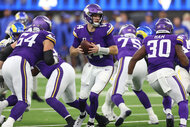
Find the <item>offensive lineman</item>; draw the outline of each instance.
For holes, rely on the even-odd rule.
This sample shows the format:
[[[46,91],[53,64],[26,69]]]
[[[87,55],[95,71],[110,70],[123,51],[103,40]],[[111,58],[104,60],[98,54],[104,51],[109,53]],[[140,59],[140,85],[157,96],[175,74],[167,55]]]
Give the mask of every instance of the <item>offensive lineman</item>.
[[[0,46],[5,47],[17,40],[19,36],[22,32],[24,32],[25,27],[22,23],[18,22],[16,22],[13,24],[12,25],[10,29],[10,36],[13,38],[9,39],[9,43],[7,45],[7,42],[3,43],[0,44],[2,45]],[[4,107],[11,106],[13,106],[17,101],[17,99],[15,95],[12,95],[10,96],[6,99],[2,101],[0,101],[0,115]],[[4,80],[3,78],[3,83],[0,90],[0,94],[8,90],[8,88],[4,81]],[[0,124],[2,124],[4,122],[5,116],[1,115],[0,118]],[[11,101],[11,100],[13,100],[12,104]],[[2,68],[1,66],[0,69]],[[4,50],[3,48],[2,50]]]
[[[70,50],[70,54],[74,56],[78,55],[79,53],[83,53],[83,52],[80,46],[81,41],[84,40],[91,42],[92,49],[91,47],[89,53],[87,57],[89,62],[83,67],[83,70],[81,80],[81,86],[79,99],[80,109],[81,112],[80,115],[76,121],[74,127],[80,127],[86,116],[85,108],[86,102],[89,96],[90,104],[90,117],[87,126],[90,127],[94,127],[94,120],[95,116],[98,106],[98,97],[100,93],[104,88],[109,80],[112,74],[113,68],[113,57],[110,55],[114,55],[118,53],[118,51],[117,47],[114,42],[112,34],[113,29],[114,29],[112,25],[108,23],[109,24],[102,24],[103,16],[103,12],[99,5],[95,4],[90,4],[85,7],[84,12],[84,17],[87,23],[88,24],[80,25],[76,26],[73,32],[74,36],[75,36],[73,45],[71,46]]]
[[[143,40],[143,46],[136,52],[132,58],[129,63],[128,70],[127,84],[129,85],[132,84],[132,78],[133,78],[132,74],[137,61],[141,60],[143,58],[147,55],[148,63],[148,80],[153,89],[161,95],[165,97],[169,96],[178,104],[179,108],[180,123],[180,127],[185,127],[187,126],[188,112],[188,104],[186,92],[183,86],[183,85],[179,79],[176,72],[174,71],[174,67],[175,57],[177,56],[181,64],[185,67],[189,65],[189,61],[187,57],[184,53],[182,49],[182,47],[183,41],[177,36],[172,34],[173,26],[173,25],[169,19],[165,18],[160,18],[156,24],[156,35],[149,36]],[[169,112],[166,116],[166,119],[167,127],[171,127],[173,124],[172,116]]]
[[[14,107],[12,108],[11,113],[8,119],[2,125],[2,127],[13,127],[14,122],[23,114],[27,107],[31,102],[31,98],[30,96],[32,88],[33,81],[32,79],[31,66],[34,66],[39,60],[43,60],[45,61],[47,65],[53,65],[55,61],[53,55],[53,49],[56,42],[54,36],[51,32],[44,31],[40,31],[40,30],[41,29],[36,26],[31,33],[27,31],[21,34],[18,41],[18,42],[13,43],[10,48],[9,46],[10,51],[14,50],[13,51],[3,64],[2,71],[3,77],[8,87],[14,95],[16,95],[18,99],[18,101]],[[45,27],[47,27],[47,29],[51,29],[51,23],[50,21],[46,16],[44,20],[46,21]],[[7,53],[7,49],[4,53],[4,57],[6,57]],[[15,49],[13,44],[17,44],[15,45]]]
[[[127,24],[123,26],[122,26],[119,32],[119,35],[113,37],[117,45],[119,50],[118,57],[119,60],[118,67],[116,74],[114,77],[112,90],[107,92],[113,92],[110,94],[112,94],[111,98],[114,103],[114,104],[118,106],[120,110],[120,115],[115,124],[116,126],[120,126],[123,122],[125,118],[131,114],[131,110],[126,106],[122,97],[123,93],[128,90],[128,86],[126,86],[126,81],[128,65],[129,61],[133,55],[141,46],[142,45],[140,39],[135,36],[136,34],[136,27],[131,24]],[[139,61],[138,65],[135,69],[134,77],[133,80],[133,84],[132,88],[135,93],[141,102],[143,104],[149,115],[150,120],[149,123],[152,124],[158,124],[158,119],[153,110],[152,109],[150,102],[147,96],[142,89],[142,85],[147,73],[147,66],[145,61],[144,59],[140,61]],[[153,32],[146,27],[140,27],[138,32],[141,32],[141,37],[142,39],[149,34],[149,35]],[[106,109],[101,109],[104,110]]]

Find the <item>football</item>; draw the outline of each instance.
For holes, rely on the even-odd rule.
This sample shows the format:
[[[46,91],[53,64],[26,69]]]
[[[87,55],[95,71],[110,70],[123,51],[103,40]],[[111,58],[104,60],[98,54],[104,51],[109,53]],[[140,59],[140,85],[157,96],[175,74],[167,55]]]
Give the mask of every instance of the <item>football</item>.
[[[81,45],[81,49],[82,48],[85,55],[88,55],[89,48],[91,47],[90,42],[86,40],[83,40],[80,45]]]

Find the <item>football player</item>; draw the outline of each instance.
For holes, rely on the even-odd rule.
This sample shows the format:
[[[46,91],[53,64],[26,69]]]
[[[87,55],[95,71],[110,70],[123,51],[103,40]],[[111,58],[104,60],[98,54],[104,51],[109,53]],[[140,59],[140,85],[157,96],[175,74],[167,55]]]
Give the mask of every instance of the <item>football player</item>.
[[[181,82],[177,74],[174,70],[174,64],[176,55],[177,56],[181,64],[186,67],[189,65],[189,61],[187,57],[184,53],[182,49],[182,47],[183,41],[176,35],[172,34],[173,26],[173,25],[169,19],[165,18],[160,18],[162,19],[159,19],[155,26],[156,30],[156,35],[149,36],[143,40],[143,46],[136,52],[132,58],[129,63],[128,69],[127,84],[128,85],[132,84],[133,75],[133,71],[137,62],[143,58],[147,55],[148,63],[148,71],[149,75],[147,77],[149,82],[153,89],[161,95],[165,97],[169,96],[170,97],[178,104],[179,108],[178,113],[179,111],[180,121],[180,127],[185,127],[187,126],[188,112],[188,107],[187,94],[182,83]],[[167,126],[168,127],[174,126],[173,114],[168,113],[166,116],[166,120]]]
[[[17,22],[13,24],[12,25],[10,29],[10,36],[11,34],[10,40],[9,38],[6,42],[4,39],[4,43],[2,40],[1,43],[1,47],[5,47],[9,45],[18,39],[19,35],[23,32],[24,32],[25,27],[22,23],[18,22]],[[6,99],[0,102],[0,115],[2,111],[2,110],[8,106],[12,106],[16,104],[17,100],[18,101],[16,96],[14,95],[9,96],[7,99]],[[2,81],[2,85],[0,89],[0,93],[3,93],[8,90],[8,88],[4,81],[3,77],[2,76],[3,83]],[[5,118],[5,116],[1,115],[0,118],[0,124],[2,124],[4,122]],[[3,48],[1,52],[4,50]],[[0,68],[1,70],[2,65]]]
[[[72,56],[76,56],[80,53],[84,53],[80,46],[81,41],[84,40],[91,42],[91,47],[93,48],[90,48],[87,57],[89,62],[85,64],[83,68],[81,80],[81,86],[79,99],[80,109],[80,115],[77,119],[74,126],[76,127],[80,127],[86,116],[85,106],[88,98],[89,96],[90,104],[90,116],[89,120],[87,124],[88,127],[94,127],[94,120],[95,116],[98,106],[98,97],[101,92],[104,88],[109,80],[112,74],[113,68],[113,59],[112,55],[118,54],[118,50],[116,45],[113,39],[112,33],[113,29],[114,29],[112,25],[108,23],[104,24],[102,23],[103,17],[103,12],[100,6],[96,4],[90,4],[85,7],[84,12],[84,18],[87,24],[81,25],[76,26],[73,32],[74,36],[74,40],[73,44],[70,49],[70,53]]]
[[[11,38],[10,38],[11,36],[12,38],[10,29],[12,25],[13,24],[17,22],[19,22],[26,26],[27,26],[28,22],[28,15],[24,12],[17,12],[15,15],[15,20],[10,23],[7,28],[5,32],[7,34],[6,38],[7,38],[9,39],[4,39],[0,44],[0,46],[2,42],[3,42],[3,44],[9,43],[13,43],[11,42],[15,40]],[[33,86],[32,99],[37,100],[39,102],[44,102],[43,99],[41,99],[37,93],[37,79],[34,75],[33,80]],[[2,97],[5,97],[4,93],[3,95],[2,93]]]
[[[53,55],[53,49],[56,42],[54,36],[50,31],[51,31],[51,21],[46,17],[44,17],[44,21],[47,23],[43,25],[48,29],[48,31],[42,30],[38,27],[40,26],[35,26],[30,29],[29,29],[21,34],[18,40],[5,49],[5,51],[1,53],[3,54],[0,61],[5,61],[2,67],[2,71],[3,77],[8,87],[14,95],[16,95],[18,101],[14,107],[12,108],[11,113],[8,119],[2,125],[2,127],[13,127],[14,122],[23,114],[27,107],[27,106],[31,104],[31,96],[30,96],[32,88],[33,83],[31,70],[31,66],[33,66],[40,60],[44,60],[47,65],[51,65],[55,63],[55,61]],[[12,51],[12,52],[6,60],[6,58],[9,52],[7,51]]]
[[[177,61],[178,66],[176,66],[175,71],[178,73],[179,77],[181,80],[188,94],[190,94],[190,82],[189,69],[190,65],[187,67],[182,66],[178,60]],[[183,40],[183,45],[182,47],[184,52],[190,61],[190,40],[187,40],[186,36],[182,35],[178,36],[182,38],[180,39]]]
[[[71,65],[70,65],[60,58],[55,50],[54,51],[54,58],[56,55],[59,59],[57,64],[50,66],[49,66],[43,61],[38,62],[36,65],[36,66],[41,73],[48,79],[48,82],[46,87],[45,98],[48,105],[49,105],[57,112],[66,120],[68,125],[64,126],[67,127],[73,127],[74,121],[73,119],[68,112],[63,104],[58,100],[61,96],[62,97],[64,102],[70,106],[75,108],[79,109],[79,102],[80,101],[76,100],[76,93],[75,78],[75,74],[74,70]],[[105,120],[104,122],[105,117],[102,116],[97,113],[96,114],[95,118],[98,122],[98,124],[104,126]],[[86,105],[86,110],[89,115],[89,107],[90,106]],[[64,75],[63,73],[64,71]]]
[[[126,106],[122,97],[123,93],[129,88],[125,87],[126,81],[127,72],[129,61],[132,57],[135,52],[140,48],[142,44],[140,40],[136,37],[136,27],[131,24],[127,24],[123,26],[122,26],[120,30],[119,35],[113,37],[117,45],[119,50],[118,57],[119,60],[118,67],[116,74],[114,77],[112,90],[110,91],[112,95],[111,98],[114,103],[115,104],[119,107],[120,111],[120,115],[115,124],[116,126],[120,126],[123,122],[125,118],[131,114],[131,110]],[[132,88],[135,93],[147,111],[149,115],[150,120],[149,123],[152,124],[158,124],[158,119],[154,112],[153,111],[149,100],[147,96],[142,89],[142,85],[147,73],[147,66],[145,61],[144,59],[140,61],[139,62],[137,66],[136,66],[134,75],[133,84]],[[142,39],[146,37],[148,35],[152,34],[152,31],[147,27],[141,27],[139,28],[138,29],[137,36]],[[104,110],[104,106],[103,109],[101,110]]]
[[[117,116],[113,111],[115,105],[112,101],[111,99],[112,93],[112,89],[113,89],[111,86],[107,92],[106,96],[105,101],[102,107],[102,112],[104,115],[105,116],[110,120],[108,121],[113,121],[117,119]],[[145,26],[140,26],[142,27],[138,27],[137,30],[136,34],[137,38],[141,41],[146,37],[147,37],[147,36],[152,34],[152,30],[149,27]],[[110,81],[110,82],[112,85],[113,87],[113,83],[114,77],[116,74],[118,66],[118,60],[117,56],[115,57],[117,60],[114,64],[114,73],[113,73],[111,78]],[[150,125],[152,123],[156,123],[152,121],[154,121],[153,119],[149,121]],[[156,118],[155,116],[154,118]]]
[[[6,38],[9,38],[10,36],[10,31],[11,25],[15,23],[15,22],[19,22],[26,26],[27,26],[28,19],[28,15],[24,12],[17,12],[15,15],[15,20],[9,23],[9,25],[8,25],[6,30],[5,33],[7,34]]]
[[[178,76],[182,83],[184,87],[184,88],[188,94],[186,95],[189,95],[190,93],[190,80],[189,71],[190,63],[189,66],[185,67],[180,63],[179,59],[176,58],[175,64],[176,64],[175,70],[178,75]],[[189,45],[190,41],[185,38],[187,37],[183,35],[179,35],[178,38],[179,40],[180,38],[182,42],[183,40],[183,45],[182,47],[185,54],[188,58],[190,61],[190,49]],[[163,103],[165,107],[164,108],[163,110],[165,114],[171,113],[172,115],[172,113],[171,109],[174,104],[174,101],[169,97],[165,98],[164,97],[164,101],[166,98],[170,103],[165,104]]]

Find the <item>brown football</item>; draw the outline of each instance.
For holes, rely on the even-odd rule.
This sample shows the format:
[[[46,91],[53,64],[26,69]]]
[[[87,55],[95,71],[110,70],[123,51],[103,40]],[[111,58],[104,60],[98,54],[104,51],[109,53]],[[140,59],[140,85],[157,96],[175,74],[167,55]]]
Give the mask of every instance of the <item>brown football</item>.
[[[90,42],[86,40],[83,40],[80,45],[81,45],[81,49],[82,48],[85,55],[88,55],[89,48],[91,47]]]

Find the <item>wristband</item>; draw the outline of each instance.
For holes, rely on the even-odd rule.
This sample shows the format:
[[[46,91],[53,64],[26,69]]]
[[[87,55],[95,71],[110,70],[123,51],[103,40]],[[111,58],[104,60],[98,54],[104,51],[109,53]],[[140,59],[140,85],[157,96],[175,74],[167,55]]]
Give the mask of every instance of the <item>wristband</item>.
[[[98,54],[103,55],[108,55],[110,51],[110,49],[108,48],[97,46],[99,47],[98,52]]]

